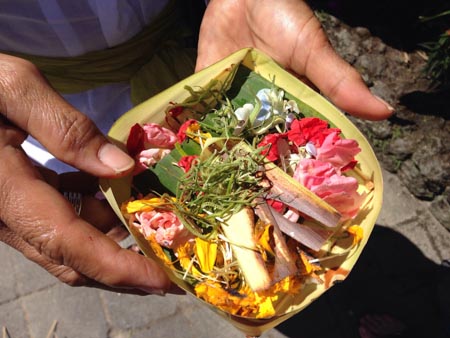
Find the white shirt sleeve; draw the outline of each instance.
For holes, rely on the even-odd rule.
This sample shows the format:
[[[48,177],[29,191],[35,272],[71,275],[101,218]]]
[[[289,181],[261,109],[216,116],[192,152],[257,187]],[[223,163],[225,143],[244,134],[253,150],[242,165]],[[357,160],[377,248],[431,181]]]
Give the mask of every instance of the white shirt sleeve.
[[[111,47],[126,41],[137,33],[157,16],[170,0],[83,0],[69,1],[47,0],[1,0],[0,5],[0,50],[7,51],[13,51],[37,55],[52,56],[75,56],[91,51]],[[112,125],[120,116],[131,108],[130,91],[129,84],[121,83],[97,88],[84,92],[64,96],[73,106],[91,118],[101,131],[106,134]],[[75,169],[59,161],[46,151],[36,139],[29,137],[23,144],[23,149],[34,161],[48,168],[59,172],[74,171]]]

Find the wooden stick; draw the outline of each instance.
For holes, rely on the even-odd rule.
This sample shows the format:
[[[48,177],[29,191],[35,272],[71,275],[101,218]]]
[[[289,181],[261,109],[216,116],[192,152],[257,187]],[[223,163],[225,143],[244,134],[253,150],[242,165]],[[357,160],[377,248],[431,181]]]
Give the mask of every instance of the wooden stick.
[[[256,213],[260,219],[264,222],[273,226],[274,249],[275,257],[275,265],[272,278],[273,279],[272,283],[278,282],[286,277],[294,275],[298,272],[298,269],[295,262],[295,259],[291,253],[287,245],[281,230],[278,225],[278,223],[273,216],[272,212],[269,207],[265,201],[261,201],[261,203],[258,203],[255,209]]]
[[[272,283],[268,272],[265,266],[264,261],[260,253],[257,251],[254,233],[254,219],[253,210],[250,208],[245,208],[235,214],[233,214],[226,224],[222,224],[222,230],[230,243],[234,254],[238,262],[247,283],[253,291],[261,291],[270,287]]]
[[[287,205],[292,207],[306,215],[307,215],[328,227],[334,227],[339,223],[341,216],[339,212],[297,181],[282,170],[273,163],[267,163],[265,166],[265,175],[271,182],[272,186],[269,193],[269,197],[280,201]]]

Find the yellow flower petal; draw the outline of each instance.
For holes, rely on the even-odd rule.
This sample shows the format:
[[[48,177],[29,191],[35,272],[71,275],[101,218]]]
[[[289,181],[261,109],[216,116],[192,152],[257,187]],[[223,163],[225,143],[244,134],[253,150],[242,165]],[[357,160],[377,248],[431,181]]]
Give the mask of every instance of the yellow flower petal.
[[[217,244],[212,242],[203,240],[197,237],[195,240],[195,248],[194,250],[198,260],[201,270],[205,273],[209,273],[212,271],[216,261],[217,253]]]
[[[362,239],[364,235],[364,231],[362,227],[358,225],[351,225],[347,230],[347,232],[353,236],[353,245],[355,245],[359,243]]]
[[[174,249],[176,253],[176,255],[180,263],[180,264],[184,270],[188,270],[189,267],[191,263],[191,258],[193,251],[193,246],[192,242],[188,241],[187,242],[183,244],[178,246]]]
[[[278,295],[273,292],[269,292],[255,293],[247,286],[242,287],[240,290],[232,293],[223,288],[219,283],[209,282],[203,282],[195,285],[195,290],[197,297],[201,298],[213,305],[227,312],[232,314],[246,317],[263,318],[269,318],[275,315],[274,302],[278,299]]]
[[[272,299],[269,297],[259,297],[259,310],[256,316],[256,318],[265,318],[272,317],[275,313],[275,308],[274,310]]]
[[[171,260],[165,253],[162,248],[159,244],[154,237],[154,235],[151,236],[145,239],[147,239],[152,249],[156,256],[160,259],[166,264],[170,266],[172,265],[172,261]]]
[[[194,140],[195,142],[200,143],[200,139],[201,137],[203,141],[204,140],[212,137],[213,136],[209,133],[202,133],[200,127],[201,126],[197,123],[193,123],[189,125],[186,130],[186,135],[190,138]]]
[[[154,198],[147,199],[143,199],[135,200],[124,203],[122,207],[122,211],[124,211],[129,214],[134,214],[132,213],[147,211],[151,211],[168,203],[166,199],[161,198],[157,197],[152,197]],[[175,201],[174,197],[172,200]]]
[[[291,294],[295,294],[299,292],[301,288],[302,285],[300,279],[295,277],[296,276],[288,276],[277,283],[271,288],[271,292],[272,294],[276,294],[280,292]]]
[[[192,241],[188,241],[185,243],[175,248],[176,255],[183,270],[188,272],[189,273],[194,276],[202,276],[201,272],[197,269],[195,267],[191,262],[193,258],[194,248],[194,244]]]
[[[300,254],[301,273],[304,275],[308,275],[312,274],[316,271],[321,269],[320,267],[314,264],[310,263],[310,258],[305,252],[301,251]]]
[[[275,254],[273,250],[271,244],[272,238],[272,234],[273,226],[270,224],[264,225],[264,229],[258,240],[258,243],[261,247],[262,248],[273,256],[275,256]]]

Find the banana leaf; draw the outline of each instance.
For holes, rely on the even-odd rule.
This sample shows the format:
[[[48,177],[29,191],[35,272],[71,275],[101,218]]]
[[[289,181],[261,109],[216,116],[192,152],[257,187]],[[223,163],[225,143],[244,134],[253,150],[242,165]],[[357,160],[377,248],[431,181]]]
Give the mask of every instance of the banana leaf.
[[[359,181],[359,191],[367,194],[366,201],[353,222],[363,228],[364,236],[359,245],[348,250],[349,244],[346,239],[338,240],[334,245],[337,254],[336,258],[322,262],[328,269],[324,277],[325,284],[307,284],[298,295],[282,297],[276,305],[276,315],[270,318],[259,319],[236,316],[223,311],[199,299],[247,335],[258,336],[300,312],[330,288],[333,280],[346,278],[356,263],[369,238],[381,208],[383,185],[380,166],[368,142],[356,127],[335,107],[326,99],[285,70],[267,56],[258,50],[248,48],[236,52],[211,66],[193,75],[137,106],[128,112],[113,125],[108,135],[111,140],[124,150],[130,128],[136,123],[154,122],[166,125],[164,112],[169,102],[181,102],[189,98],[191,94],[185,89],[186,85],[192,88],[209,85],[213,79],[230,87],[227,94],[235,104],[240,105],[250,98],[261,88],[266,88],[272,83],[286,91],[286,96],[296,100],[304,116],[315,116],[328,121],[331,126],[341,129],[343,136],[357,141],[362,151],[355,157],[359,165],[349,173]],[[120,211],[120,205],[133,195],[132,176],[116,179],[101,179],[100,187],[114,211],[127,227],[127,223]],[[144,254],[157,260],[148,243],[137,231],[128,228]],[[173,282],[189,293],[193,293],[192,287],[162,263],[162,268],[166,270]]]

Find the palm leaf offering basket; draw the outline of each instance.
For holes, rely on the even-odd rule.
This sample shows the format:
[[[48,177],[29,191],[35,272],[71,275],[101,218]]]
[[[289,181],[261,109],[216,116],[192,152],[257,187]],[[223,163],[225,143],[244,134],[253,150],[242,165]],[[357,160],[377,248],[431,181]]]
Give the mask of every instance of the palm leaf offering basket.
[[[321,262],[321,283],[311,283],[303,285],[299,293],[282,295],[275,305],[275,314],[269,317],[261,318],[232,314],[197,298],[249,336],[258,336],[298,313],[319,297],[332,286],[334,281],[345,279],[356,263],[371,234],[382,205],[382,177],[379,164],[368,142],[353,124],[335,107],[326,99],[283,69],[267,56],[255,49],[242,49],[205,69],[185,79],[132,109],[121,117],[113,126],[108,135],[112,141],[125,150],[130,130],[135,124],[155,123],[167,126],[166,115],[168,104],[185,102],[193,93],[185,88],[205,88],[214,80],[218,83],[225,84],[230,95],[245,96],[246,92],[255,93],[261,88],[275,86],[282,89],[285,94],[296,101],[301,112],[305,117],[317,117],[328,122],[330,126],[339,129],[345,139],[356,140],[361,150],[356,156],[357,165],[345,173],[354,178],[358,181],[358,190],[366,197],[357,214],[347,225],[357,225],[362,231],[362,237],[355,246],[354,239],[348,236],[336,237],[332,243],[331,254]],[[133,236],[141,250],[145,255],[159,261],[173,282],[190,294],[195,295],[193,286],[176,273],[159,259],[145,237],[128,223],[122,212],[122,205],[132,197],[133,176],[115,179],[101,179],[100,187],[112,208]]]

